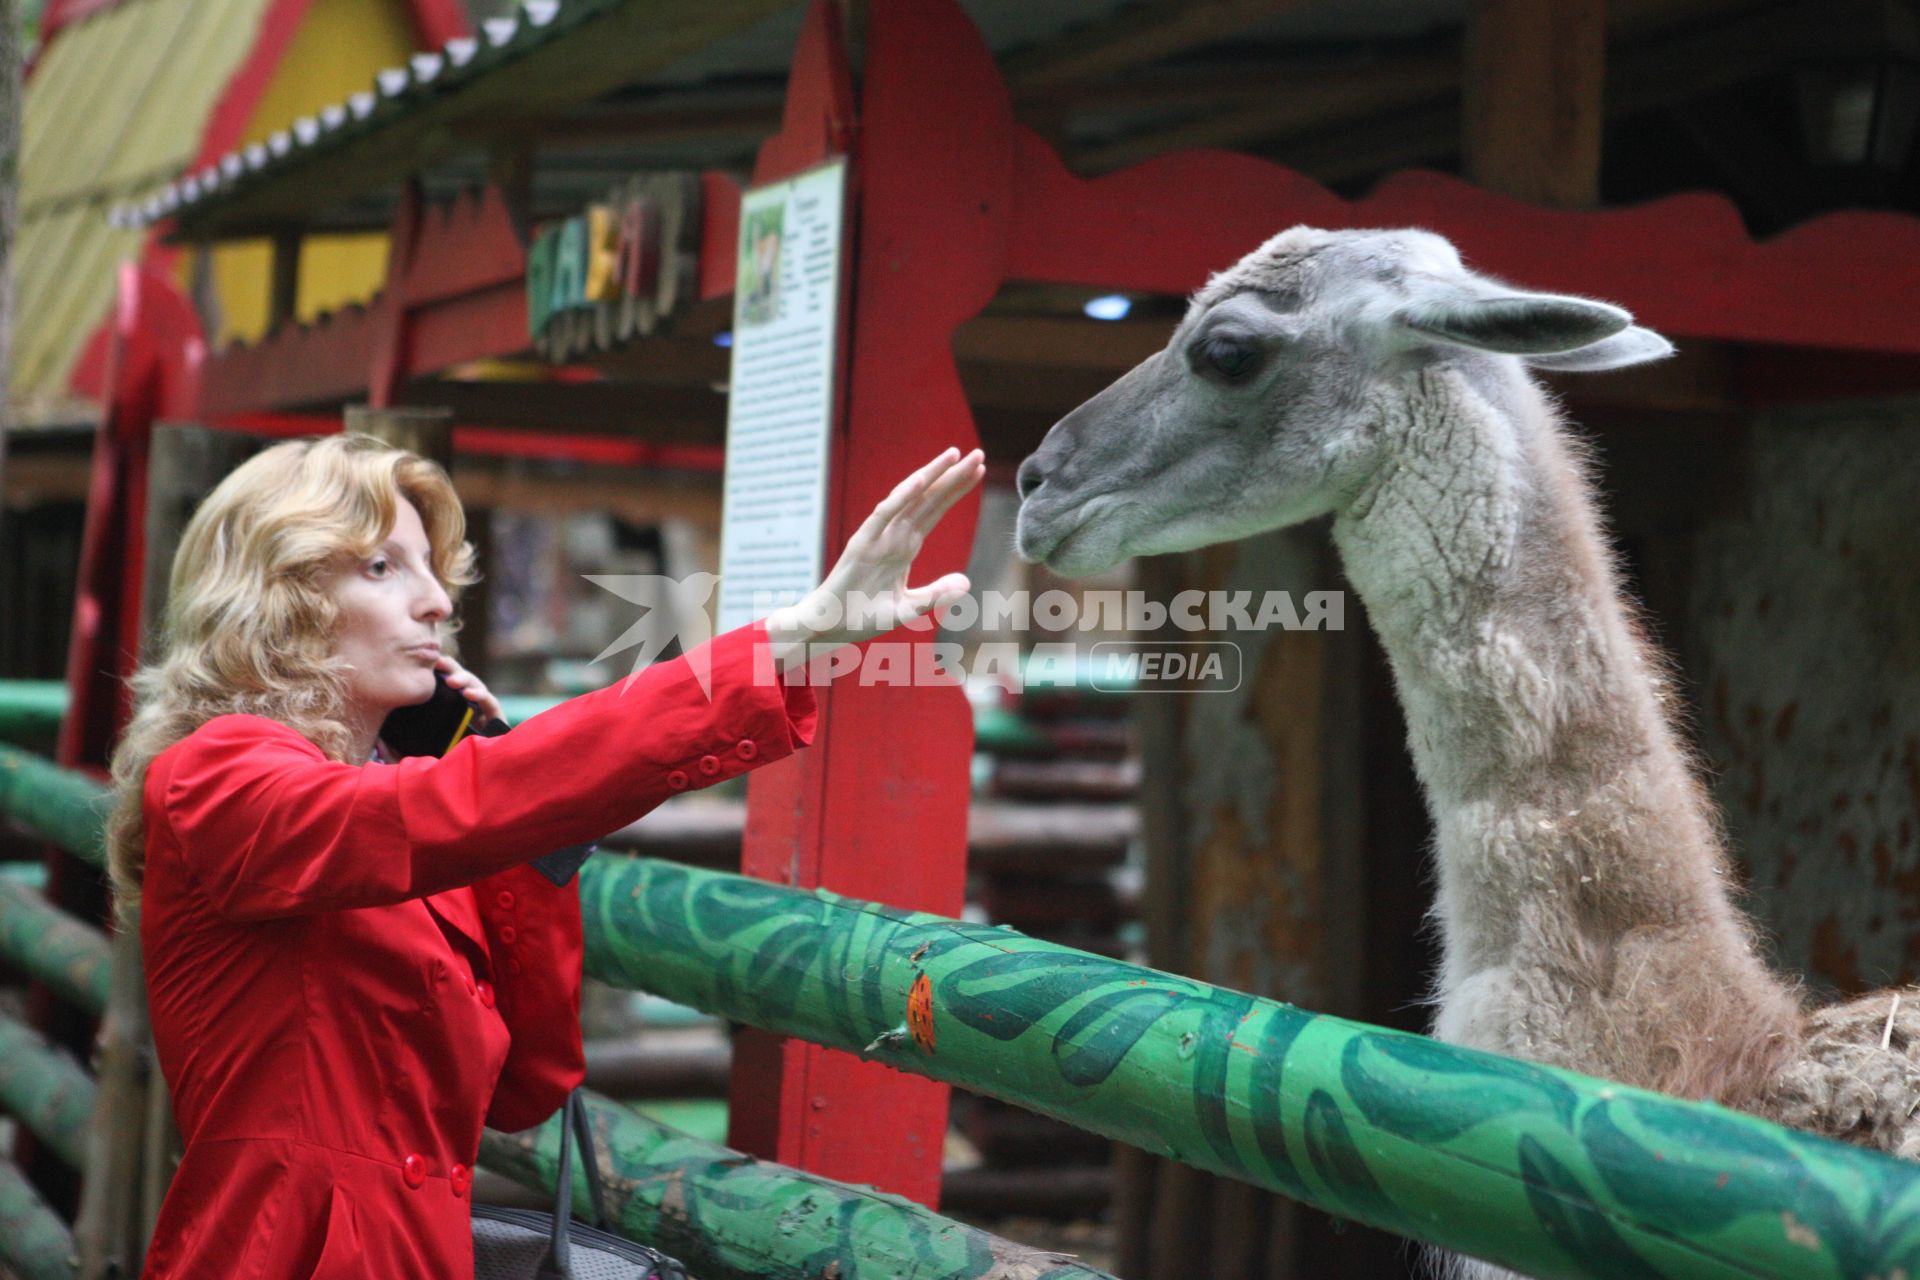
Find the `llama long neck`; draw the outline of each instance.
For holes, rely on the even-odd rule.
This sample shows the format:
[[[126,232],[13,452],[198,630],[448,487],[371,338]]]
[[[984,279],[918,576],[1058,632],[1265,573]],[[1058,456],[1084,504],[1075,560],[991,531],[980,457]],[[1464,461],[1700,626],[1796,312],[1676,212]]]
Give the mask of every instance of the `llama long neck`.
[[[1438,915],[1443,928],[1442,1034],[1448,998],[1487,972],[1539,971],[1591,1003],[1619,999],[1635,978],[1615,971],[1623,940],[1672,939],[1700,949],[1701,981],[1783,990],[1755,957],[1748,927],[1731,905],[1724,883],[1726,860],[1713,820],[1668,719],[1666,680],[1628,616],[1599,533],[1587,481],[1538,389],[1516,365],[1487,361],[1471,372],[1438,364],[1420,374],[1416,395],[1379,411],[1387,457],[1368,488],[1335,523],[1336,542],[1389,655],[1408,721],[1412,753],[1437,826]],[[1448,1037],[1519,1051],[1490,1026]]]

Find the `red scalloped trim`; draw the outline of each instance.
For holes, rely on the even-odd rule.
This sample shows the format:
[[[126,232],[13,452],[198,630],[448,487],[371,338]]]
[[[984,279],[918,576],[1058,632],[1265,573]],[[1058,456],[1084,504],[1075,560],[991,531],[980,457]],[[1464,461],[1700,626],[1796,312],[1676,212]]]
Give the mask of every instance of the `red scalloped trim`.
[[[1920,219],[1901,213],[1850,211],[1826,214],[1763,242],[1750,237],[1733,203],[1716,193],[1680,194],[1634,207],[1581,211],[1544,208],[1488,192],[1448,175],[1416,170],[1391,175],[1360,200],[1346,201],[1302,174],[1252,157],[1217,150],[1174,153],[1095,180],[1076,179],[1037,135],[1021,128],[1015,141],[1016,198],[1009,244],[1009,276],[1186,294],[1279,230],[1300,223],[1329,228],[1420,226],[1448,237],[1475,269],[1536,288],[1596,296],[1626,306],[1646,323],[1676,336],[1864,351],[1920,353]]]

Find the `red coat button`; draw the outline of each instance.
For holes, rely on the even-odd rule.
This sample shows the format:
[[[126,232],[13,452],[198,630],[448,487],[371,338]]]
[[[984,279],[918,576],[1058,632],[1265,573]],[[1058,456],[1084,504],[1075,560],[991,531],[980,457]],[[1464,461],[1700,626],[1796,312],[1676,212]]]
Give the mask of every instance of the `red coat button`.
[[[498,933],[499,940],[505,945],[513,945],[517,939],[517,931],[512,925],[504,925],[499,928]]]
[[[684,790],[689,786],[689,777],[684,771],[675,769],[667,775],[667,782],[670,788],[677,791]]]
[[[517,976],[521,974],[523,970],[522,962],[517,959],[509,959],[507,963],[508,972],[512,975]]]
[[[477,992],[480,1002],[486,1007],[492,1009],[495,1004],[494,990],[489,983],[482,981],[478,983]]]
[[[756,743],[750,739],[743,739],[737,744],[736,751],[740,758],[744,760],[751,760],[756,757],[758,748]]]
[[[699,768],[702,773],[709,776],[716,775],[720,770],[720,761],[716,756],[709,754],[702,757],[699,762]]]
[[[455,1197],[464,1196],[470,1184],[471,1176],[469,1171],[464,1165],[456,1164],[449,1169],[449,1180]]]
[[[515,894],[510,890],[503,889],[496,895],[496,904],[503,910],[511,910],[516,904]]]
[[[427,1175],[424,1158],[417,1154],[408,1154],[402,1162],[402,1172],[405,1183],[410,1189],[416,1189],[423,1185]]]

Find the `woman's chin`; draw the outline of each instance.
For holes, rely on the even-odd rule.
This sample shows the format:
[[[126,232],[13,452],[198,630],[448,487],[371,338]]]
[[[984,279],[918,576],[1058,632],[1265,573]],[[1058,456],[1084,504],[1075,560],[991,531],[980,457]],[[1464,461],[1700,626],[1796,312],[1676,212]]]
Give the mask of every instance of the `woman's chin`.
[[[396,706],[418,706],[430,700],[436,691],[436,683],[430,671],[423,673],[410,673],[411,677],[403,682],[403,686],[395,703]]]

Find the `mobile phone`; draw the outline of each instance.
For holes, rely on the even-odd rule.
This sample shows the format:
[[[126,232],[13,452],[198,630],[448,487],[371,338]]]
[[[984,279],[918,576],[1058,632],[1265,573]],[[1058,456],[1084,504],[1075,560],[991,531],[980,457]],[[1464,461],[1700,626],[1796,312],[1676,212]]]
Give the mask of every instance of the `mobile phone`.
[[[384,721],[380,738],[400,756],[443,755],[468,733],[488,738],[507,732],[508,725],[491,718],[449,684],[444,673],[435,669],[435,691],[425,703],[395,709]]]
[[[442,756],[463,738],[469,736],[491,737],[505,734],[511,726],[490,716],[449,685],[443,672],[436,669],[434,694],[424,703],[395,709],[384,721],[379,738],[400,756]],[[570,846],[532,860],[533,866],[555,885],[565,885],[596,847],[592,843]]]

